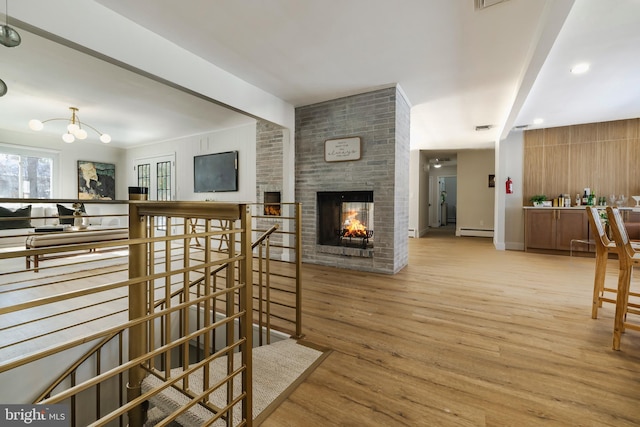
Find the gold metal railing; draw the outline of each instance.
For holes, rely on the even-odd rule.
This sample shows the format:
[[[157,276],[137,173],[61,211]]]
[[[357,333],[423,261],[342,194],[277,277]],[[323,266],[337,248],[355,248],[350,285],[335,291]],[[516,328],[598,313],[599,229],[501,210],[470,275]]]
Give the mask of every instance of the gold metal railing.
[[[265,215],[265,204],[252,204],[252,234],[253,246],[254,322],[265,330],[259,336],[261,340],[267,340],[272,329],[283,332],[297,338],[302,338],[302,293],[301,278],[302,258],[300,241],[301,237],[301,203],[278,203],[278,215]],[[227,243],[218,236],[214,236],[212,247],[225,249]],[[227,224],[213,224],[211,229],[224,230]],[[194,230],[203,231],[202,224],[190,224]],[[260,240],[265,233],[269,233],[269,239]],[[195,248],[201,247],[200,242],[196,241]]]
[[[126,337],[124,346],[129,348],[128,360],[116,367],[82,380],[72,379],[62,392],[53,391],[42,403],[66,402],[74,405],[74,400],[87,393],[101,394],[97,386],[119,377],[127,379],[128,403],[102,408],[103,414],[99,419],[87,422],[91,415],[79,414],[74,420],[75,425],[101,425],[125,416],[129,425],[140,425],[144,417],[143,404],[155,391],[141,392],[141,381],[152,368],[152,360],[182,347],[185,355],[184,361],[189,364],[188,343],[222,324],[231,332],[228,336],[229,344],[226,352],[205,355],[209,360],[228,355],[236,348],[242,351],[242,362],[222,381],[226,384],[236,376],[242,379],[241,398],[230,394],[227,404],[216,407],[213,418],[228,419],[234,410],[241,415],[246,425],[251,425],[251,393],[245,386],[250,383],[251,369],[250,357],[251,351],[251,295],[247,290],[246,279],[251,278],[250,217],[247,206],[237,204],[130,202],[129,266],[130,279],[100,284],[0,307],[0,315],[6,318],[23,310],[55,310],[67,304],[75,304],[81,299],[102,297],[108,304],[101,308],[122,307],[124,299],[107,297],[108,293],[129,288],[126,310],[129,314],[129,320],[114,327],[107,327],[98,332],[86,333],[80,338],[67,340],[64,344],[34,352],[26,357],[13,359],[0,365],[0,376],[70,350],[77,353],[87,343],[94,343],[111,335],[122,333]],[[187,321],[184,329],[177,332],[170,330],[171,343],[158,347],[148,333],[153,330],[153,325],[160,322],[170,323],[173,318],[187,319],[190,308],[223,294],[230,301],[236,301],[237,310],[231,304],[225,319],[217,322],[206,321],[204,326],[198,330],[189,330]],[[224,264],[229,265],[234,273],[228,275],[226,289],[213,293],[210,287],[201,298],[191,298],[188,291],[181,302],[169,303],[165,309],[158,311],[151,309],[156,294],[164,292],[170,295],[173,290],[183,286],[184,279],[207,274],[211,269]],[[234,224],[227,231],[211,231],[208,224],[199,236],[205,240],[204,249],[198,256],[192,256],[187,240],[192,237],[186,228],[186,219],[195,217],[207,221],[223,219]],[[231,243],[228,252],[211,252],[211,236],[225,234]],[[157,233],[156,219],[161,217],[165,226],[161,233]],[[196,402],[205,400],[210,391],[205,390]],[[167,380],[173,377],[168,369],[165,373]],[[70,371],[75,371],[78,366],[72,366]],[[25,251],[16,251],[22,257]],[[24,270],[21,274],[34,274]]]
[[[254,249],[254,302],[258,307],[254,312],[254,321],[258,324],[263,324],[276,330],[286,332],[294,337],[299,338],[303,337],[302,326],[302,271],[301,223],[302,213],[301,203],[277,203],[279,215],[266,215],[267,208],[274,204],[258,204],[252,205],[253,211],[252,217],[254,234],[263,233],[275,224],[280,225],[268,241]]]
[[[247,339],[225,344],[222,348],[211,345],[218,330],[222,329],[232,338],[241,325],[253,323],[241,317],[252,313],[260,328],[265,327],[268,333],[260,332],[258,340],[269,342],[271,319],[279,323],[275,329],[286,330],[282,325],[291,325],[292,335],[301,336],[299,293],[300,287],[299,204],[291,204],[291,216],[284,213],[276,218],[249,215],[253,222],[250,228],[254,236],[265,232],[259,228],[267,224],[268,237],[259,237],[252,248],[257,267],[249,273],[240,266],[239,250],[246,245],[239,236],[248,227],[241,227],[239,219],[231,220],[228,215],[212,217],[212,206],[221,204],[181,203],[168,207],[164,201],[155,213],[147,212],[141,215],[148,218],[144,229],[148,234],[144,237],[130,236],[131,253],[144,246],[150,254],[145,266],[146,275],[141,275],[142,264],[130,266],[130,271],[140,270],[127,281],[97,285],[60,296],[0,308],[0,314],[15,312],[22,308],[34,308],[85,297],[94,297],[126,288],[138,289],[136,300],[142,299],[139,289],[144,287],[148,312],[143,323],[134,315],[128,323],[66,342],[57,348],[38,351],[24,358],[0,365],[0,379],[6,373],[38,362],[62,352],[76,349],[86,343],[104,339],[119,344],[97,344],[70,367],[54,385],[44,393],[46,404],[67,399],[72,408],[73,425],[84,425],[88,418],[101,419],[96,426],[118,418],[121,426],[126,419],[121,411],[126,408],[131,426],[143,418],[142,397],[148,398],[152,392],[142,394],[136,383],[149,372],[164,379],[164,385],[181,382],[180,378],[167,373],[172,366],[181,366],[183,373],[207,368],[206,358],[224,357],[249,344]],[[238,393],[228,386],[229,401],[224,405],[212,405],[206,402],[206,396],[217,384],[205,388],[198,396],[185,388],[185,394],[190,396],[192,405],[203,405],[230,424],[234,408],[251,398],[250,394]],[[239,284],[242,276],[252,277],[257,311],[247,310],[248,303],[238,297],[242,288]],[[113,395],[112,390],[121,391],[129,378],[129,404],[118,398],[119,412],[107,404],[101,405],[100,395]],[[76,414],[76,400],[91,390],[95,395],[94,415]],[[141,334],[148,337],[143,347],[154,350],[140,355],[140,341],[135,339],[129,344],[130,355],[122,354],[127,342],[123,337]],[[85,365],[93,365],[93,379],[81,381],[76,378]],[[115,368],[104,369],[102,360],[116,357],[120,359]],[[191,309],[199,314],[195,333],[189,321]],[[250,375],[250,369],[240,368],[230,373],[237,377]],[[49,269],[56,269],[47,262],[39,274],[46,281],[55,276],[44,277]],[[113,295],[104,301],[122,305],[123,296]],[[162,309],[156,310],[159,295],[170,303]],[[223,319],[201,315],[201,313],[229,313]],[[195,282],[206,283],[205,277],[210,277],[209,284],[194,291],[192,286]],[[173,337],[175,324],[181,332],[179,340],[167,341]],[[284,297],[277,298],[275,314],[271,309],[273,296],[281,293]],[[105,318],[127,312],[127,308],[106,313]],[[157,346],[153,338],[159,334],[166,339]],[[108,248],[113,244],[108,242],[96,246]],[[113,272],[122,272],[122,267],[112,268]],[[17,256],[25,256],[25,251],[16,251]],[[232,269],[225,268],[225,256]],[[108,340],[109,336],[119,337],[119,340]],[[154,202],[144,202],[146,209]],[[199,361],[194,365],[188,365],[193,359]],[[200,224],[193,228],[195,217]],[[254,205],[257,213],[263,207]],[[100,307],[98,303],[84,307]],[[134,363],[144,357],[144,363]],[[188,385],[189,378],[185,377],[184,384]],[[218,226],[224,221],[228,227]],[[140,259],[134,255],[129,260]],[[276,244],[270,243],[275,236]],[[84,276],[94,278],[99,275]]]
[[[250,290],[251,270],[250,214],[247,205],[216,204],[214,216],[197,204],[184,203],[187,214],[174,204],[154,202],[143,202],[131,204],[129,220],[131,239],[150,231],[150,237],[155,237],[155,218],[166,217],[162,222],[169,225],[165,230],[164,250],[166,265],[172,264],[170,257],[173,217],[182,218],[182,259],[173,271],[177,284],[183,288],[180,301],[173,303],[170,297],[172,285],[171,275],[161,278],[160,291],[165,294],[165,308],[157,313],[175,313],[179,321],[179,332],[170,327],[176,316],[164,314],[158,317],[163,325],[165,345],[156,346],[155,322],[140,323],[130,332],[129,360],[145,357],[149,349],[164,349],[129,369],[128,398],[129,405],[146,400],[170,386],[180,389],[191,401],[167,417],[164,422],[170,422],[191,406],[203,405],[213,414],[209,422],[223,418],[228,426],[234,423],[234,411],[240,412],[240,424],[252,424],[252,390],[248,385],[252,383],[252,300]],[[130,287],[129,315],[132,320],[154,314],[155,298],[149,299],[158,291],[153,281],[141,281]],[[137,256],[148,252],[153,260],[156,242],[155,238],[149,248],[130,246],[130,277],[144,270],[153,273],[156,266],[148,263],[146,256]],[[186,218],[198,218],[204,222],[204,248],[200,257],[194,257],[189,248]],[[201,304],[205,306],[205,313],[212,313],[212,304],[223,295],[226,302],[224,317],[220,320],[207,315],[202,326],[194,330],[190,324],[190,312]],[[223,325],[226,332],[226,347],[222,350],[214,352],[208,343],[210,332]],[[221,357],[226,357],[226,374],[218,373],[213,387],[210,383],[209,363]],[[221,265],[226,265],[225,289],[216,289],[211,282],[211,269]],[[204,296],[191,300],[189,285],[197,275],[204,275]],[[206,343],[200,360],[192,361],[189,343],[201,335]],[[226,252],[213,252],[209,235],[225,235],[229,244]],[[142,425],[144,418],[143,407],[139,404],[130,408],[128,415],[130,425]],[[162,379],[162,385],[147,391],[142,391],[142,382],[149,371]],[[221,402],[210,402],[210,394],[220,388],[226,388],[226,398]],[[228,221],[230,225],[225,231],[211,231],[212,219]],[[189,380],[197,372],[201,372],[202,390],[194,391]],[[182,354],[180,367],[172,369],[171,352],[175,348]],[[159,355],[164,356],[165,363],[159,370],[152,361]],[[233,354],[238,351],[242,354],[240,364],[235,366]],[[241,387],[236,393],[234,386],[236,377],[240,378]],[[142,219],[150,218],[149,227]]]

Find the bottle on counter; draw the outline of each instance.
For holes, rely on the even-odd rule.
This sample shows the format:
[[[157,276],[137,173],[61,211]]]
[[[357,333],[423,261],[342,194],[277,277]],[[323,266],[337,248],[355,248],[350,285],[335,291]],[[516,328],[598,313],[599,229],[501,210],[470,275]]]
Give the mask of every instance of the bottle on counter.
[[[588,203],[588,196],[587,191],[585,188],[582,198],[582,205],[587,205]]]
[[[580,206],[581,204],[581,197],[579,193],[576,194],[575,204],[576,206]]]

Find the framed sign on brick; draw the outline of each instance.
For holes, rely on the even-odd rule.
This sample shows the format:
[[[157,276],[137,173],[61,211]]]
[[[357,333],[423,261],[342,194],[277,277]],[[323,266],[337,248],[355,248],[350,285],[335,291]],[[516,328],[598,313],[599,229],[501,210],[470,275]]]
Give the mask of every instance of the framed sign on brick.
[[[347,138],[331,139],[325,141],[325,162],[338,162],[359,160],[361,157],[361,137],[345,137]]]

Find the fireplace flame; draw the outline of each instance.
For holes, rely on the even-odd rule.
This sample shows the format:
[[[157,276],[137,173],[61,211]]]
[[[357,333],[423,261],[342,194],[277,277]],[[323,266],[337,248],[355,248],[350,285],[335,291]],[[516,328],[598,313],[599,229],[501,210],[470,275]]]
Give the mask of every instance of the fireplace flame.
[[[344,222],[344,228],[343,237],[348,237],[367,238],[367,229],[365,225],[360,222],[357,218],[358,212],[352,210],[347,214],[347,218]]]
[[[273,216],[280,216],[281,214],[281,210],[279,205],[273,206],[269,205],[265,205],[264,208],[264,215]]]

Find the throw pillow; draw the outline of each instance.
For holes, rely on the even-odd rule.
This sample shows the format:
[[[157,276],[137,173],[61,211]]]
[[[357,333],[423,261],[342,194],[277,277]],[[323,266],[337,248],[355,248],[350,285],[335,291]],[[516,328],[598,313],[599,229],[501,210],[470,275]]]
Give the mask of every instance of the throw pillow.
[[[2,207],[0,207],[0,218],[5,218],[10,217],[19,218],[21,219],[9,220],[0,220],[0,229],[10,229],[33,228],[30,222],[31,212],[31,205],[21,208],[15,210],[15,211]]]
[[[57,205],[59,220],[60,225],[74,225],[74,218],[72,218],[75,211],[74,209],[65,207],[65,206],[58,204]],[[81,204],[80,208],[80,212],[86,213],[84,204]],[[68,218],[63,218],[64,216],[68,216]]]

